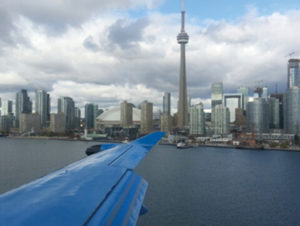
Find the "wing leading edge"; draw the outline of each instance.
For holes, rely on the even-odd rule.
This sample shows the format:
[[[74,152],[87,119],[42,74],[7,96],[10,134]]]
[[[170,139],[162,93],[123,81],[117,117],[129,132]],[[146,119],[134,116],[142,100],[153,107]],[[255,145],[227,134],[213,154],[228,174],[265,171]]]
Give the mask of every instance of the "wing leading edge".
[[[132,171],[151,148],[161,139],[164,134],[163,132],[155,132],[125,145],[117,146],[113,148],[88,157],[78,162],[72,164],[62,169],[0,196],[0,225],[111,225],[135,225],[141,210],[144,197],[147,189],[148,183],[142,178]]]

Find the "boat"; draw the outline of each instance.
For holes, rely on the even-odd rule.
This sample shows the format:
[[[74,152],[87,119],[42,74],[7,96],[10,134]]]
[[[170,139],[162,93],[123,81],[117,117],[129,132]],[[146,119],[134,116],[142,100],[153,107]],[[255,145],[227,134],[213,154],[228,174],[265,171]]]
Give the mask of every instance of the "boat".
[[[183,140],[182,140],[178,142],[176,146],[177,146],[177,149],[183,149],[192,147],[190,146]]]

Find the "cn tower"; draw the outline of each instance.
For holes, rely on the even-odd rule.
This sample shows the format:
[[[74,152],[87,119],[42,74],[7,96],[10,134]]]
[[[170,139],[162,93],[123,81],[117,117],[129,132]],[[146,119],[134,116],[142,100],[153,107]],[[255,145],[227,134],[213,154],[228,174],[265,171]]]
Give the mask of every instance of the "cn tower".
[[[179,92],[178,113],[178,119],[177,124],[178,128],[185,128],[188,124],[188,116],[187,95],[186,74],[186,69],[185,50],[185,46],[188,42],[189,38],[188,34],[185,31],[185,17],[184,4],[184,0],[182,0],[181,22],[181,31],[178,35],[177,37],[178,45],[179,43],[181,48],[180,65],[180,69],[179,88]]]

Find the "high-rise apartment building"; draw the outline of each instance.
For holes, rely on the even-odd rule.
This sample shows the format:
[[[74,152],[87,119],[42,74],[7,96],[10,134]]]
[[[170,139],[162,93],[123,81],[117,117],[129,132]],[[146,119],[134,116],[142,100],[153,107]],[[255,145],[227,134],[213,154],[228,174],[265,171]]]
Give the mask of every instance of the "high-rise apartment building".
[[[163,98],[163,113],[167,113],[169,116],[171,113],[171,94],[167,92],[165,92]]]
[[[272,129],[280,129],[280,103],[279,99],[272,97],[268,99],[270,110],[270,121],[269,119],[270,124],[269,128]]]
[[[229,109],[226,107],[220,104],[221,105],[216,105],[212,110],[212,116],[211,114],[212,120],[212,125],[214,134],[228,134],[229,132],[230,114]]]
[[[66,126],[66,130],[70,131],[71,130],[75,128],[75,104],[72,98],[68,97],[62,97],[58,99],[58,113],[64,113],[65,117]]]
[[[95,113],[94,108],[94,104],[93,104],[89,103],[91,104],[86,104],[85,107],[85,125],[86,129],[90,129],[94,128],[94,115]]]
[[[10,129],[13,128],[14,121],[14,117],[11,113],[10,115],[4,115],[0,117],[0,132],[5,133],[9,133]]]
[[[263,98],[255,98],[252,102],[248,102],[247,109],[247,127],[249,132],[262,133],[266,133],[269,131],[270,117],[270,108],[268,100],[267,100]]]
[[[50,96],[45,90],[39,89],[40,90],[36,90],[36,95],[35,110],[40,116],[41,121],[41,125],[42,127],[46,127],[49,125],[50,117]]]
[[[131,103],[127,103],[127,101],[125,101],[120,104],[120,118],[121,122],[120,123],[122,127],[129,127],[133,125],[133,105]]]
[[[153,104],[146,101],[143,101],[141,105],[141,130],[142,134],[146,134],[152,132],[153,130]]]
[[[283,99],[284,95],[281,93],[274,93],[276,94],[272,94],[271,93],[270,98],[274,98],[278,100],[279,102],[279,129],[283,129],[284,127],[284,116],[283,103]]]
[[[20,126],[19,131],[23,133],[29,133],[27,132],[34,133],[39,133],[41,128],[41,124],[40,115],[36,113],[33,114],[29,113],[21,113],[20,118]]]
[[[288,81],[287,88],[291,88],[295,86],[300,86],[300,59],[290,59],[288,62]]]
[[[211,109],[212,109],[217,105],[218,105],[222,104],[223,98],[223,84],[221,83],[213,83],[211,86]]]
[[[2,103],[2,107],[1,116],[11,115],[12,114],[13,102],[9,100],[3,100]]]
[[[204,108],[202,103],[190,107],[190,134],[195,135],[204,135],[205,133],[205,117]]]
[[[160,122],[161,120],[161,125],[160,130],[165,132],[168,133],[172,131],[173,127],[173,120],[174,120],[172,116],[167,114],[168,113],[164,113],[161,115]]]
[[[75,106],[75,111],[74,124],[74,128],[79,129],[80,129],[81,125],[81,112],[80,108],[76,107]]]
[[[180,69],[179,88],[179,92],[178,109],[177,122],[177,126],[180,128],[184,128],[189,125],[188,124],[188,111],[187,94],[186,73],[186,63],[185,50],[185,46],[188,42],[189,41],[189,37],[187,33],[185,31],[185,15],[184,4],[184,0],[182,0],[181,22],[181,30],[177,37],[178,44],[180,44],[181,51],[180,58]]]
[[[16,112],[15,110],[16,116],[16,127],[19,128],[20,124],[20,117],[22,113],[29,114],[33,113],[32,112],[32,103],[27,93],[27,90],[23,89],[17,93],[16,96]]]
[[[66,118],[64,114],[65,113],[60,113],[56,114],[52,113],[50,117],[50,131],[54,133],[63,134],[66,132]]]
[[[286,133],[295,134],[300,134],[300,87],[295,86],[288,89],[287,90],[284,96],[284,128]]]

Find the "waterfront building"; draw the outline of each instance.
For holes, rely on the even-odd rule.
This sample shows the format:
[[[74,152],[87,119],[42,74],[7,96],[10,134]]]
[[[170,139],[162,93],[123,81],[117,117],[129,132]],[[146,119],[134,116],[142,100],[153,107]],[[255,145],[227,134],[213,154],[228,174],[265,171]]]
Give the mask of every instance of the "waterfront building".
[[[300,134],[300,87],[295,86],[288,89],[287,90],[284,96],[284,128],[286,133],[296,134]]]
[[[32,112],[32,103],[27,93],[27,90],[23,89],[17,93],[16,94],[16,112],[15,110],[16,116],[16,127],[19,128],[20,126],[20,117],[22,113],[29,114],[33,113]]]
[[[270,112],[269,102],[266,99],[262,98],[255,98],[252,102],[248,102],[247,109],[247,128],[249,132],[255,131],[253,132],[257,133],[265,133],[269,132]]]
[[[66,119],[65,122],[66,120],[65,126],[66,124],[66,130],[69,131],[74,129],[75,125],[75,104],[72,98],[68,97],[62,97],[58,99],[58,113],[64,113],[64,115]]]
[[[236,115],[235,121],[235,125],[242,128],[243,129],[246,125],[246,120],[245,111],[241,108],[236,108],[235,111],[235,117]]]
[[[142,134],[146,134],[152,132],[153,130],[153,104],[148,102],[149,101],[143,101],[141,105],[141,132]]]
[[[171,113],[171,94],[167,92],[165,92],[163,98],[163,113],[167,113],[169,116]]]
[[[188,111],[187,94],[186,73],[186,63],[185,50],[185,46],[188,42],[189,41],[189,37],[187,33],[185,31],[185,15],[184,4],[184,0],[182,0],[181,22],[181,30],[177,37],[178,44],[180,44],[181,51],[180,54],[180,68],[179,89],[179,94],[178,107],[177,124],[178,128],[184,128],[189,125],[188,124]]]
[[[283,102],[283,96],[285,96],[281,93],[274,93],[276,94],[271,94],[270,97],[273,98],[277,99],[279,102],[279,129],[283,129],[284,127],[284,117]]]
[[[85,127],[86,129],[90,129],[94,128],[94,116],[95,112],[94,109],[94,105],[90,103],[91,104],[86,104],[85,107]]]
[[[41,125],[42,127],[46,127],[49,125],[50,117],[50,96],[45,90],[39,89],[40,90],[36,90],[35,96],[36,94],[35,110],[40,116],[41,121]]]
[[[81,125],[81,112],[80,108],[76,107],[75,106],[75,111],[74,124],[74,128],[76,129],[80,129]]]
[[[173,117],[169,115],[167,114],[169,113],[163,113],[161,116],[161,123],[160,130],[166,132],[166,133],[170,133],[172,131],[173,127]]]
[[[222,104],[223,98],[223,85],[220,81],[219,83],[213,83],[211,86],[211,109],[212,109],[217,105],[218,105]]]
[[[121,104],[120,107],[111,108],[111,109],[105,111],[97,117],[95,126],[97,131],[105,132],[105,128],[118,128],[122,127],[121,124],[121,114],[122,116]],[[137,108],[136,108],[131,105],[132,107],[132,127],[136,127],[139,128],[141,124],[141,110]]]
[[[228,134],[229,132],[230,113],[228,108],[220,104],[221,105],[216,105],[212,110],[212,125],[214,133],[215,134]]]
[[[242,107],[244,111],[246,111],[248,100],[249,102],[249,88],[247,87],[240,87],[237,89],[237,93],[239,93],[243,94],[243,107]]]
[[[29,133],[27,132],[34,133],[39,133],[41,129],[41,118],[39,114],[35,113],[33,114],[29,113],[21,113],[20,118],[20,127],[19,129],[20,133]]]
[[[272,97],[271,97],[267,100],[269,101],[270,113],[270,124],[269,128],[272,129],[280,129],[280,104],[279,99]]]
[[[300,59],[289,59],[288,64],[288,81],[287,88],[291,88],[295,86],[300,86]]]
[[[230,113],[230,123],[234,123],[236,119],[236,109],[238,108],[242,108],[243,106],[243,94],[241,93],[235,93],[231,94],[224,94],[223,97],[223,102],[224,106],[228,108]]]
[[[1,116],[5,116],[10,115],[12,114],[13,102],[9,100],[3,100],[2,103],[1,112]]]
[[[204,108],[202,103],[195,105],[190,108],[190,134],[193,135],[205,135],[205,117]]]
[[[132,108],[133,110],[133,105],[131,103],[127,103],[127,101],[125,101],[120,104],[121,111],[120,112],[121,115],[120,116],[121,123],[120,123],[122,127],[128,127],[132,126],[133,122],[133,113]]]
[[[9,133],[10,129],[13,128],[14,124],[14,116],[11,114],[7,115],[2,115],[0,118],[0,132],[5,133]]]
[[[66,118],[64,114],[65,113],[60,113],[54,114],[53,112],[50,116],[50,131],[54,133],[60,134],[64,134],[66,131]]]

